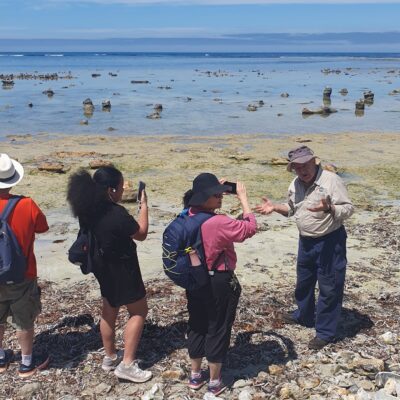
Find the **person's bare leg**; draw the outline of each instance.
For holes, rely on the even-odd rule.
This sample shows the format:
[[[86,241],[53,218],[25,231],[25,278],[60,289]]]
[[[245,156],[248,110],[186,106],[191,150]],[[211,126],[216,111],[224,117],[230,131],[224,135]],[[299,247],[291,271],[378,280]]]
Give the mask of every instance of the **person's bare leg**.
[[[23,330],[17,331],[17,336],[18,342],[21,348],[21,354],[24,355],[31,355],[32,353],[33,346],[34,328],[32,328],[28,330]]]
[[[116,355],[115,336],[115,325],[119,310],[119,307],[112,307],[107,300],[108,299],[103,298],[102,314],[100,324],[100,329],[102,340],[106,355],[112,358]]]
[[[219,379],[221,375],[222,363],[213,363],[209,362],[210,376],[210,380],[213,381],[217,380]]]
[[[137,348],[139,344],[148,310],[147,302],[146,297],[133,303],[127,305],[127,309],[129,313],[130,317],[125,328],[124,335],[124,355],[123,362],[126,366],[130,364],[135,360]]]
[[[201,368],[202,358],[198,358],[194,359],[191,359],[191,372],[194,373],[199,373],[201,372]]]

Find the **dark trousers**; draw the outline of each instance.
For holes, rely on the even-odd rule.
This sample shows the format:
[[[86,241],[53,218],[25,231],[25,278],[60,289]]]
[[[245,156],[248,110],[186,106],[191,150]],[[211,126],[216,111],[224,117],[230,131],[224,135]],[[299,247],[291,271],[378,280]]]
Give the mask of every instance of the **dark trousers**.
[[[223,362],[226,356],[229,347],[232,327],[234,322],[239,299],[241,292],[241,287],[234,272],[216,272],[214,276],[210,277],[210,283],[205,287],[195,291],[186,291],[188,303],[189,318],[187,336],[187,343],[189,355],[191,359],[206,357],[209,362],[218,363]]]
[[[334,338],[341,312],[347,260],[346,255],[346,232],[343,226],[337,230],[319,238],[300,237],[299,242],[297,266],[297,280],[295,294],[298,310],[295,311],[294,316],[301,324],[311,327],[315,324],[316,334],[319,338],[330,341]],[[319,292],[317,304],[315,307],[315,285],[318,280]]]

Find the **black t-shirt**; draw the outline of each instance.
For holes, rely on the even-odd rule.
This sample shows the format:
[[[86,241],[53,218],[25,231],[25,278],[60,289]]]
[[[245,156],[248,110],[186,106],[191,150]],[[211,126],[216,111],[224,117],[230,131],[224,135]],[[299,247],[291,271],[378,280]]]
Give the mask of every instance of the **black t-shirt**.
[[[93,230],[106,259],[110,261],[115,260],[136,257],[136,246],[131,237],[133,235],[139,230],[139,226],[137,222],[128,212],[123,206],[113,203],[109,203],[103,211],[101,216],[97,218]]]

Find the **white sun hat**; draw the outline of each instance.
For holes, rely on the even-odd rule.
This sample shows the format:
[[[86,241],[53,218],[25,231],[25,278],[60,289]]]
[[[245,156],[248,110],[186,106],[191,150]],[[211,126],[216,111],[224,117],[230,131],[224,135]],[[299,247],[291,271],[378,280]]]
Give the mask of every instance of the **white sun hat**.
[[[1,153],[0,156],[0,189],[10,188],[14,186],[19,183],[22,179],[24,174],[24,170],[22,166],[19,162],[15,160],[10,158],[7,154]]]

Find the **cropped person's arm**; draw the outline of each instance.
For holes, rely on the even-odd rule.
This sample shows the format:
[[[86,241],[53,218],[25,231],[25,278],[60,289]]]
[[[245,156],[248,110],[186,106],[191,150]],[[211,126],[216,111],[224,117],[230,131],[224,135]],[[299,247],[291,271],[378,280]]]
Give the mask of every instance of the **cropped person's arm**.
[[[142,196],[140,200],[140,209],[137,223],[138,221],[139,228],[137,232],[132,236],[132,238],[139,241],[143,241],[146,239],[148,232],[149,221],[148,220],[148,211],[147,196],[145,190],[142,191]]]
[[[334,219],[344,220],[348,218],[352,215],[354,211],[354,207],[348,195],[347,190],[342,180],[338,177],[336,177],[333,188],[331,208],[331,212]]]
[[[294,213],[290,213],[291,209],[288,204],[274,203],[269,199],[267,197],[263,197],[263,203],[256,206],[255,209],[259,213],[268,215],[274,212],[276,212],[282,215],[287,217],[293,214]]]
[[[35,233],[43,233],[49,230],[49,228],[47,220],[44,214],[43,213],[33,200],[31,200],[32,204],[31,210],[32,218],[35,224]]]
[[[235,219],[225,216],[219,216],[211,222],[217,224],[218,228],[216,228],[218,238],[215,238],[216,241],[220,240],[222,247],[228,243],[237,242],[242,242],[256,233],[257,226],[255,217],[250,208],[248,201],[246,189],[243,183],[237,181],[237,197],[241,203],[243,214],[243,219]]]

